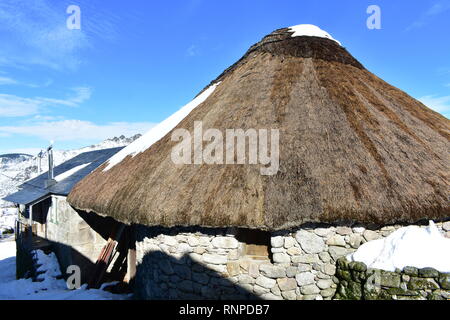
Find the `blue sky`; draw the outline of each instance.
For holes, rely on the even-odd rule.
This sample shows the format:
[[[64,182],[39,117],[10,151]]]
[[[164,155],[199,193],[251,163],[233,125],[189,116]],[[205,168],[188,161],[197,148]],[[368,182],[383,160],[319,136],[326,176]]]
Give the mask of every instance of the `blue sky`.
[[[228,0],[224,1],[203,0],[163,1],[131,0],[70,0],[0,0],[0,153],[15,152],[36,152],[53,140],[57,149],[79,148],[116,135],[144,132],[191,100],[202,88],[243,55],[250,46],[275,29],[305,23],[314,24],[325,30],[338,40],[361,62],[372,72],[448,117],[450,112],[450,0],[394,1],[343,0],[339,1]],[[381,10],[381,30],[369,30],[365,24],[369,15],[366,11],[369,5],[378,5]],[[81,30],[69,30],[65,22],[69,16],[66,12],[69,5],[78,5],[81,10]]]

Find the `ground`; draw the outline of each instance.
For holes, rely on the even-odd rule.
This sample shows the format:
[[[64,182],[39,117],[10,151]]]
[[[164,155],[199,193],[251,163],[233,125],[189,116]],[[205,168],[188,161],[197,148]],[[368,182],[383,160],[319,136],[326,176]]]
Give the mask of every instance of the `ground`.
[[[84,285],[79,290],[68,290],[65,281],[56,278],[60,273],[59,267],[56,258],[54,254],[45,255],[42,251],[38,251],[38,255],[39,263],[43,265],[38,269],[45,272],[40,276],[43,282],[34,282],[30,279],[24,279],[16,280],[15,273],[15,267],[16,255],[14,235],[6,238],[0,239],[0,300],[123,300],[131,297],[128,295],[121,295],[113,294],[103,290],[92,289],[88,291]]]

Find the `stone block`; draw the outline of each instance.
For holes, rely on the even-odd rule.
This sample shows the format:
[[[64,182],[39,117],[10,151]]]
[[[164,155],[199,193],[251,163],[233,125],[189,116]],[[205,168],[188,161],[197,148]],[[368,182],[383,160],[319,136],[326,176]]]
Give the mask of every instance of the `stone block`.
[[[281,279],[277,279],[277,284],[281,291],[288,291],[295,290],[297,286],[297,282],[295,279],[291,278],[279,278]]]
[[[285,253],[274,253],[273,256],[273,261],[276,263],[290,263],[291,261],[291,259],[289,255]]]
[[[298,285],[299,286],[303,286],[307,285],[312,284],[315,282],[315,277],[313,273],[309,272],[304,272],[296,275],[295,278]]]
[[[256,280],[256,284],[264,288],[269,289],[273,288],[276,284],[276,280],[272,279],[269,278],[262,275],[260,275]]]
[[[211,242],[214,247],[224,249],[233,249],[238,248],[239,244],[239,243],[235,238],[231,237],[215,237]]]
[[[323,239],[319,236],[314,233],[303,230],[296,232],[295,238],[305,252],[310,254],[319,253],[325,250],[325,243]]]
[[[261,264],[259,268],[260,273],[265,276],[269,278],[273,278],[273,279],[286,277],[286,269],[282,267],[271,265],[273,264]]]

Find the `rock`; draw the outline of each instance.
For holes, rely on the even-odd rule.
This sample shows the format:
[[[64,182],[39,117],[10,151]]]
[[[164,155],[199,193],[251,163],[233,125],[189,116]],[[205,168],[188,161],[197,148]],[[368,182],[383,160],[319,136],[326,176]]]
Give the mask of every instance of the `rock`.
[[[367,266],[362,262],[354,261],[349,263],[349,268],[352,270],[360,272],[365,272],[367,270]]]
[[[312,268],[311,264],[298,264],[297,269],[297,273],[305,272],[313,270],[312,269]]]
[[[260,273],[259,270],[259,264],[255,263],[250,263],[248,269],[248,273],[251,277],[255,278],[259,277]]]
[[[158,264],[163,273],[167,275],[171,275],[174,274],[174,271],[172,266],[169,260],[165,259],[162,259],[158,261]]]
[[[230,250],[227,256],[229,260],[238,260],[240,256],[239,257],[239,253],[238,250]]]
[[[274,253],[273,256],[273,261],[276,263],[290,263],[291,261],[291,259],[289,255],[285,253]]]
[[[201,255],[205,253],[206,252],[206,248],[202,247],[195,247],[193,251],[195,253]]]
[[[174,273],[180,277],[180,278],[190,280],[191,278],[191,269],[188,267],[184,265],[177,265],[173,267],[173,269]]]
[[[336,290],[332,288],[326,288],[328,289],[321,290],[320,293],[322,297],[326,298],[333,297],[335,293]]]
[[[292,237],[288,237],[284,238],[284,248],[288,249],[295,246],[297,244],[296,240]]]
[[[404,266],[403,273],[405,273],[406,275],[413,276],[418,276],[418,268],[409,266],[405,267]]]
[[[271,237],[271,247],[274,248],[279,248],[283,247],[285,239],[281,236]]]
[[[351,247],[356,249],[359,248],[359,247],[363,241],[363,237],[359,234],[351,234],[349,237],[349,243]]]
[[[412,277],[408,284],[408,289],[412,290],[416,290],[420,289],[424,290],[431,289],[429,290],[439,289],[439,286],[434,279],[420,278],[416,277]]]
[[[333,260],[336,261],[338,258],[346,256],[350,251],[347,249],[343,247],[334,246],[330,246],[328,250]]]
[[[349,227],[337,227],[336,229],[336,233],[340,235],[348,235],[352,234],[352,229]]]
[[[272,293],[266,293],[262,295],[261,294],[261,298],[265,300],[282,300],[281,297],[277,296]]]
[[[176,252],[182,254],[189,253],[193,252],[193,249],[189,244],[185,243],[180,243],[178,247]]]
[[[448,222],[443,223],[443,230],[448,231],[450,231],[450,221],[446,221]]]
[[[320,289],[314,284],[309,284],[311,285],[308,285],[301,287],[301,293],[305,295],[311,295],[318,294],[320,293]]]
[[[290,266],[286,268],[286,276],[290,278],[296,277],[294,276],[299,272],[297,267],[291,266]]]
[[[330,279],[321,279],[316,282],[317,287],[321,289],[326,289],[330,288],[333,283],[334,282]]]
[[[300,255],[302,252],[300,248],[296,247],[290,247],[287,251],[288,254],[292,256],[296,255]]]
[[[215,237],[211,242],[213,246],[217,248],[228,249],[233,249],[238,248],[239,244],[239,243],[235,238],[231,237]]]
[[[270,289],[265,288],[258,285],[254,285],[253,290],[253,291],[256,295],[260,296],[269,292],[270,292]]]
[[[227,257],[222,255],[212,254],[205,254],[201,257],[203,257],[203,261],[208,264],[226,264],[227,262]]]
[[[239,274],[240,272],[240,267],[239,262],[228,262],[227,265],[227,271],[230,276],[235,276]]]
[[[256,280],[252,277],[246,274],[240,274],[238,278],[238,283],[241,284],[253,284],[255,281]]]
[[[190,236],[188,237],[187,238],[187,242],[191,247],[195,247],[199,245],[199,241],[196,237]]]
[[[401,280],[401,276],[398,274],[390,272],[381,272],[380,277],[380,285],[386,287],[395,288],[399,288],[400,286]]]
[[[326,252],[323,252],[319,253],[319,256],[320,260],[324,262],[324,263],[328,263],[331,259],[331,257],[329,253],[325,251]]]
[[[211,238],[210,238],[206,236],[200,236],[199,238],[198,236],[199,245],[202,246],[209,247],[211,243]]]
[[[173,237],[169,236],[164,236],[162,240],[163,243],[168,246],[176,246],[178,244],[177,240]]]
[[[303,286],[311,284],[315,282],[315,277],[313,273],[309,272],[305,272],[297,274],[295,278],[298,285],[299,286]]]
[[[295,290],[297,286],[297,283],[295,279],[291,278],[279,278],[281,279],[277,279],[277,284],[281,291],[288,291]]]
[[[276,285],[271,289],[271,293],[272,293],[277,296],[280,297],[281,297],[281,291],[277,285]]]
[[[316,254],[308,254],[304,255],[294,256],[291,257],[292,263],[301,263],[305,264],[320,263],[320,260],[318,255]]]
[[[362,234],[366,229],[364,227],[360,226],[356,227],[353,227],[352,230],[355,234],[356,233]]]
[[[336,273],[336,266],[332,264],[325,264],[322,268],[322,272],[327,275],[332,276]]]
[[[193,285],[192,281],[188,280],[184,280],[178,283],[178,289],[185,292],[193,292]]]
[[[273,288],[276,284],[276,280],[268,278],[264,276],[260,275],[256,280],[256,284],[264,288],[269,289]]]
[[[326,237],[334,233],[333,229],[329,228],[316,228],[315,230],[314,228],[314,233],[319,236],[322,237]]]
[[[295,290],[290,290],[292,291],[284,291],[281,293],[283,298],[287,300],[296,300],[297,294],[296,296]]]
[[[296,233],[295,237],[297,241],[305,252],[311,254],[323,252],[325,248],[325,244],[323,239],[315,234],[304,230],[301,230]]]
[[[271,252],[274,253],[285,253],[286,251],[286,249],[282,247],[278,248],[271,248]]]
[[[199,283],[204,285],[208,284],[209,280],[209,276],[205,273],[199,273],[193,272],[192,275],[192,280]]]
[[[336,234],[327,240],[326,244],[328,245],[335,246],[340,246],[345,247],[346,245],[345,239],[340,235]]]
[[[226,275],[227,271],[226,265],[220,264],[206,264],[207,269],[208,269],[215,272],[220,274],[221,275]]]
[[[265,276],[269,278],[274,278],[274,279],[278,278],[282,278],[286,277],[286,273],[285,268],[279,267],[280,266],[275,266],[271,264],[261,264],[259,268],[260,273]]]
[[[363,235],[366,240],[366,241],[370,241],[380,239],[383,237],[376,232],[371,230],[367,230],[365,231],[364,231]]]
[[[446,274],[442,274],[439,276],[439,280],[438,280],[440,285],[443,289],[450,290],[450,274],[448,273]]]
[[[428,278],[435,278],[439,277],[439,273],[436,269],[432,268],[423,268],[418,270],[419,276],[419,277]]]

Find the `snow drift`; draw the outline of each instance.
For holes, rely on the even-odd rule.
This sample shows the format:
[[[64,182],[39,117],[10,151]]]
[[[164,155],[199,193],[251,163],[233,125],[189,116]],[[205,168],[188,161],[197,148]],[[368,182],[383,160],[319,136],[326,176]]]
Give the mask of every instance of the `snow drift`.
[[[370,268],[380,269],[388,271],[395,271],[396,268],[401,269],[408,266],[419,268],[431,267],[441,272],[450,272],[450,240],[443,236],[435,225],[431,220],[428,228],[421,228],[417,226],[410,226],[402,228],[394,232],[386,238],[372,241],[365,243],[355,252],[347,256],[347,260],[363,262]]]

